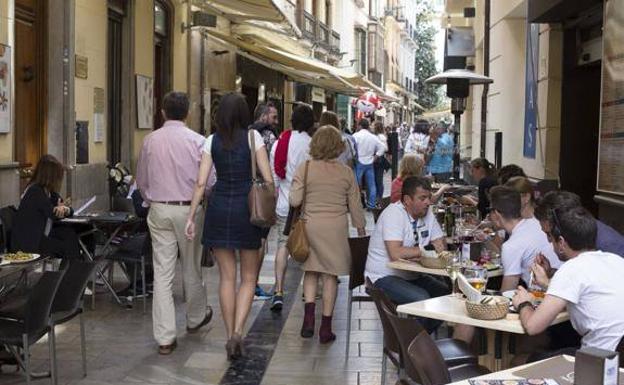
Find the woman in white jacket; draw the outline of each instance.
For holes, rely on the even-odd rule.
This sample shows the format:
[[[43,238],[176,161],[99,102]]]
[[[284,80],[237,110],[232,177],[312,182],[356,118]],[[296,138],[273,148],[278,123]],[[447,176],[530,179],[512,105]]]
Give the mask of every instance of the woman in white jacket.
[[[405,154],[415,153],[424,159],[426,154],[429,140],[429,129],[430,125],[428,121],[424,120],[418,120],[415,125],[413,131],[409,136],[406,143],[405,150]]]

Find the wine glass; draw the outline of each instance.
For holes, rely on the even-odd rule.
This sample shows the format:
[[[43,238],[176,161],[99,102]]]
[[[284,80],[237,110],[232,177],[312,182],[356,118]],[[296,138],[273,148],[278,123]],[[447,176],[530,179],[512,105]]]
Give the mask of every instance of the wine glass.
[[[487,285],[487,281],[488,277],[487,269],[482,266],[472,266],[464,268],[463,273],[469,283],[476,289],[483,293]]]
[[[451,253],[451,254],[448,258],[446,267],[446,271],[451,281],[452,285],[452,296],[457,298],[456,289],[455,291],[456,284],[456,280],[461,270],[462,265],[461,260],[461,251],[458,250]]]

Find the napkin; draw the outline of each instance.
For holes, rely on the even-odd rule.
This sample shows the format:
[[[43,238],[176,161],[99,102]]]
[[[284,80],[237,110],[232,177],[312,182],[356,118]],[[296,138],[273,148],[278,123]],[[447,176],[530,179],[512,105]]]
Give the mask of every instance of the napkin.
[[[482,295],[480,291],[476,289],[469,283],[464,275],[460,273],[457,278],[458,286],[461,291],[467,298],[471,302],[480,302],[482,298]]]

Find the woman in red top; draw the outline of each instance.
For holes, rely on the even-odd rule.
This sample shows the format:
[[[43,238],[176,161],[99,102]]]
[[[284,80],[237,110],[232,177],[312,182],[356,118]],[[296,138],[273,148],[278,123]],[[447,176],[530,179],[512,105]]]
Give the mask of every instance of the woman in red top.
[[[424,162],[422,158],[414,153],[415,154],[407,154],[401,159],[398,176],[392,181],[391,188],[391,204],[401,200],[401,193],[404,180],[409,177],[416,176],[421,176],[424,168]],[[437,202],[439,199],[450,186],[446,184],[441,186],[438,190],[432,197],[432,202]]]

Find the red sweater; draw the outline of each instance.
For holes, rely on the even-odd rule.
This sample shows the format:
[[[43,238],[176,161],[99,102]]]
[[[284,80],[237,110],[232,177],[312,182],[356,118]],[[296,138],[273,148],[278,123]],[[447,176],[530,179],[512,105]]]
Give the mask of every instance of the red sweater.
[[[274,170],[277,176],[282,179],[286,179],[286,172],[287,158],[290,138],[293,130],[288,130],[281,133],[279,138],[277,144],[274,161]]]

